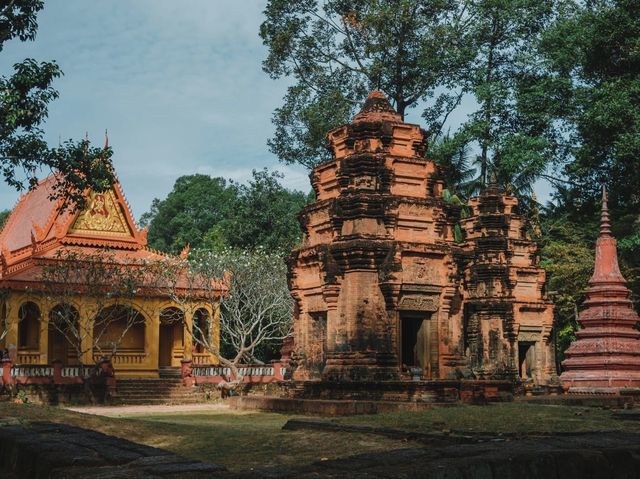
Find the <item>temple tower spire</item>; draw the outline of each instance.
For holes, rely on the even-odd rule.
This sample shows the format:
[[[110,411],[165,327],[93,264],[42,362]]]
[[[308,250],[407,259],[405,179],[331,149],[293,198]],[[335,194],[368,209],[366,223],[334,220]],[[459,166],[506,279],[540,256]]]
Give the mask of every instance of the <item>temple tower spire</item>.
[[[591,390],[603,390],[614,392],[623,387],[640,387],[640,332],[634,327],[640,319],[634,309],[630,297],[630,292],[622,275],[618,264],[616,240],[612,233],[607,201],[606,189],[603,187],[602,207],[599,236],[596,245],[594,272],[590,280],[584,307],[578,319],[582,328],[577,333],[577,339],[566,352],[567,359],[563,363],[565,371],[561,376],[563,386],[571,392],[587,392]]]

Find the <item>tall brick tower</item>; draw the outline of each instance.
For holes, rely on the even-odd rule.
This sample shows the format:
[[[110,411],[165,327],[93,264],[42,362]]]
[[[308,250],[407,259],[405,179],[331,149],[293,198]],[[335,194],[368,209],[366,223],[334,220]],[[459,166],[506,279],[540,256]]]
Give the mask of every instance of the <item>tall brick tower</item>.
[[[372,92],[352,122],[329,132],[327,137],[333,158],[317,166],[311,175],[317,201],[305,208],[300,217],[304,235],[303,244],[289,256],[289,285],[296,304],[294,327],[293,378],[297,380],[362,381],[392,380],[417,375],[425,379],[452,378],[470,375],[483,379],[516,377],[526,369],[529,378],[546,379],[550,349],[548,338],[552,320],[552,307],[544,293],[545,274],[537,264],[537,245],[525,236],[524,220],[517,214],[517,199],[494,187],[469,204],[470,217],[461,220],[461,206],[444,202],[442,177],[435,163],[425,157],[427,133],[417,125],[404,123],[381,92]],[[455,231],[462,231],[466,238],[456,238]]]
[[[594,272],[590,280],[583,311],[579,315],[579,322],[582,327],[577,333],[577,340],[573,342],[566,352],[567,359],[561,363],[565,369],[561,376],[563,387],[571,392],[599,389],[614,391],[623,387],[640,387],[640,332],[636,327],[640,319],[629,298],[630,294],[618,265],[616,241],[611,232],[606,192],[604,189],[600,231],[596,246],[596,255]]]

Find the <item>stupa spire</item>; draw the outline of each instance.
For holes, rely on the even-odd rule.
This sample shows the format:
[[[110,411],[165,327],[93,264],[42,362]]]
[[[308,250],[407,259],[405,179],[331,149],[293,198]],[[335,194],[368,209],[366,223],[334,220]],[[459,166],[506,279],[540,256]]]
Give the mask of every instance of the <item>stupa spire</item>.
[[[580,314],[578,320],[582,328],[576,333],[577,339],[565,353],[567,358],[563,363],[565,370],[560,377],[564,387],[571,392],[592,392],[599,389],[613,392],[623,387],[640,387],[640,332],[635,327],[640,319],[633,308],[626,282],[619,269],[616,240],[612,233],[607,202],[606,188],[603,188],[602,206],[599,236],[597,240],[594,273],[590,280],[583,311]]]
[[[603,184],[602,193],[602,208],[601,213],[600,232],[600,236],[612,236],[609,214],[607,202],[607,193],[606,188]]]
[[[616,283],[623,286],[626,283],[619,269],[616,240],[612,233],[609,214],[606,188],[603,186],[601,215],[599,236],[596,245],[596,254],[594,272],[589,284],[592,286],[602,283]]]

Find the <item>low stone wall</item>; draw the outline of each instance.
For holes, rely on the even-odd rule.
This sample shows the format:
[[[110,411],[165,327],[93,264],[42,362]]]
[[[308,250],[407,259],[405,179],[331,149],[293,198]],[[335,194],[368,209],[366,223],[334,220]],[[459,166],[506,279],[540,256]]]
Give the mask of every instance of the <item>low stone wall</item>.
[[[492,479],[535,479],[539,478],[562,479],[634,479],[640,476],[640,437],[636,434],[608,433],[594,433],[581,435],[571,435],[469,444],[458,443],[441,447],[414,447],[364,454],[346,458],[317,462],[309,466],[300,468],[292,476],[261,475],[259,471],[250,478],[267,477],[328,477],[346,479],[386,477],[401,477],[427,479],[469,479],[473,478]]]
[[[83,384],[79,383],[71,384],[55,384],[19,383],[11,385],[4,385],[2,392],[5,396],[15,401],[49,405],[73,405],[102,404],[109,402],[110,388],[103,384]]]
[[[98,432],[61,424],[38,422],[26,426],[16,425],[3,425],[0,429],[0,477],[27,479],[85,479],[90,477],[111,478],[155,478],[196,479],[213,478],[224,471],[223,467],[191,460],[170,453],[166,451],[135,443]]]
[[[303,399],[353,400],[401,402],[446,403],[476,403],[506,401],[513,401],[513,383],[506,381],[476,380],[440,380],[436,381],[392,381],[370,382],[336,382],[312,381],[292,383],[288,388],[288,396]]]
[[[433,404],[427,403],[400,401],[336,400],[303,399],[295,398],[285,398],[270,396],[234,396],[227,400],[229,405],[232,409],[280,412],[326,416],[339,416],[363,414],[372,414],[403,411],[422,411],[432,408]]]

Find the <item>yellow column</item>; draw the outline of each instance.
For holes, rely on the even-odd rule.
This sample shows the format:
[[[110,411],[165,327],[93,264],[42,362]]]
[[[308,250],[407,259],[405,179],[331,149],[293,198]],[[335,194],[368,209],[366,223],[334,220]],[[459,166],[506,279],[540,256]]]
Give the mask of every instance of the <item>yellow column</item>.
[[[220,309],[220,303],[216,302],[213,306],[211,330],[211,344],[215,346],[216,349],[219,353],[220,349],[220,316],[221,318]],[[216,356],[212,354],[211,359],[212,364],[218,364],[219,360]]]
[[[191,334],[192,323],[193,317],[193,311],[190,310],[193,308],[185,308],[184,315],[185,313],[185,319],[183,335],[184,339],[184,352],[183,359],[187,360],[191,360],[193,355],[193,340]]]
[[[94,323],[93,319],[96,313],[96,309],[94,305],[89,303],[84,303],[79,312],[79,323],[78,327],[80,339],[80,348],[83,353],[79,359],[82,364],[86,365],[90,365],[94,364],[93,337],[93,329]]]
[[[149,313],[145,327],[145,343],[146,363],[148,368],[157,371],[159,359],[160,310],[155,300],[153,303],[149,303]]]
[[[39,339],[38,343],[39,347],[40,359],[39,364],[48,364],[48,323],[50,308],[50,304],[44,301],[37,303],[40,310],[39,331]]]
[[[9,320],[8,323],[8,330],[5,339],[5,345],[11,352],[11,349],[15,349],[17,355],[18,341],[19,308],[21,303],[20,298],[14,295],[10,295],[7,302],[7,312]]]

